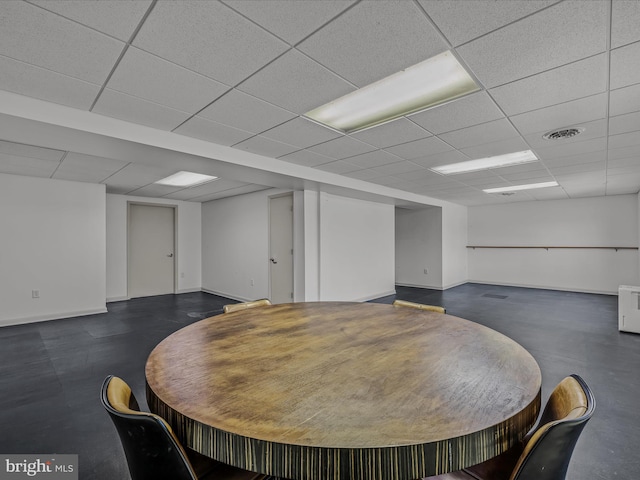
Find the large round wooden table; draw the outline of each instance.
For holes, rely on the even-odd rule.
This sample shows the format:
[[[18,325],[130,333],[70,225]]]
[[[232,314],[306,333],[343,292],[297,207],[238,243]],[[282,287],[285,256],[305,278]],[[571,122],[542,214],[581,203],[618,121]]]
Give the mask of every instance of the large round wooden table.
[[[163,340],[152,352],[146,365],[147,398],[150,409],[165,418],[185,445],[205,455],[238,467],[290,479],[313,480],[410,480],[464,468],[500,454],[519,441],[534,424],[540,408],[541,373],[535,360],[522,346],[496,331],[457,317],[397,306],[365,303],[321,302],[266,306],[215,316],[187,326]]]

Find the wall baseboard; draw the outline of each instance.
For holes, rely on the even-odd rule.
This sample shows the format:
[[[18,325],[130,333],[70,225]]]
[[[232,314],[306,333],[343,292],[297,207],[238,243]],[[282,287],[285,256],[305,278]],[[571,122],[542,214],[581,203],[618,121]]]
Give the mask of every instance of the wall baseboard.
[[[200,288],[187,288],[185,289],[180,289],[175,292],[177,294],[192,293],[204,291]]]
[[[199,290],[199,291],[227,298],[241,302],[245,302],[250,301],[256,299],[252,299],[239,297],[222,292],[220,292],[212,290],[205,288],[203,288]]]
[[[408,287],[415,288],[421,288],[441,291],[444,289],[440,286],[427,285],[423,285],[404,283],[396,283],[396,286]]]
[[[107,309],[106,306],[102,308],[67,312],[61,312],[53,314],[39,315],[27,317],[20,317],[0,320],[0,327],[4,326],[17,325],[46,321],[90,315],[103,313],[107,313]]]
[[[470,280],[464,283],[471,283],[487,285],[507,286],[536,289],[544,290],[563,291],[579,293],[583,293],[607,295],[618,295],[618,291],[604,291],[585,289],[572,288],[553,286],[545,286],[524,284],[501,282],[474,280]]]
[[[388,296],[395,295],[397,290],[393,290],[384,292],[370,296],[368,296],[357,299],[352,300],[352,301],[357,302],[365,302]]]
[[[127,296],[120,296],[116,297],[108,297],[106,300],[107,303],[123,301],[129,300],[131,299]]]

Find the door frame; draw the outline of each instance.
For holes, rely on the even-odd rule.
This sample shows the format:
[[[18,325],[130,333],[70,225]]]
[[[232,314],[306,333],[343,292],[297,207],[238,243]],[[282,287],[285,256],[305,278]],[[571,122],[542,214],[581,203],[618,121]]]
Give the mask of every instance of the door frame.
[[[268,285],[269,299],[272,295],[271,268],[270,257],[271,259],[271,200],[277,198],[289,196],[291,197],[292,207],[291,216],[292,236],[291,243],[293,252],[292,253],[292,269],[291,273],[292,291],[292,295],[291,302],[294,302],[296,297],[296,291],[295,272],[296,266],[295,243],[295,223],[294,219],[295,203],[295,196],[293,191],[282,193],[280,193],[268,196],[268,206],[267,210],[268,226],[268,244],[267,259],[266,259],[268,271]]]
[[[173,231],[174,235],[173,270],[173,294],[177,294],[178,278],[178,210],[179,212],[178,205],[174,204],[168,204],[138,201],[127,201],[126,239],[127,246],[126,251],[126,265],[127,287],[127,299],[130,300],[131,298],[129,286],[130,284],[130,263],[129,261],[131,253],[130,251],[131,247],[130,237],[131,233],[130,224],[131,226],[131,209],[132,205],[143,206],[160,207],[173,208]]]

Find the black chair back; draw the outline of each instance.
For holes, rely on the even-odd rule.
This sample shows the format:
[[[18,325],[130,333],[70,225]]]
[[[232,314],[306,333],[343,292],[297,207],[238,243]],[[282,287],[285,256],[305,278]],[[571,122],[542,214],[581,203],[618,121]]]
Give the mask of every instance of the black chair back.
[[[101,391],[101,400],[104,407],[112,419],[120,438],[127,460],[132,480],[156,480],[161,479],[184,480],[198,480],[184,451],[176,439],[170,428],[163,419],[153,414],[139,411],[139,407],[128,385],[118,377],[108,376],[104,381]]]
[[[541,418],[541,424],[528,442],[522,455],[511,476],[511,480],[564,480],[574,448],[584,427],[593,414],[595,407],[595,399],[592,392],[582,378],[577,375],[571,375],[557,387]],[[557,414],[556,410],[565,410],[564,418],[553,419]],[[564,382],[566,391],[558,393]],[[551,419],[547,424],[546,419]]]

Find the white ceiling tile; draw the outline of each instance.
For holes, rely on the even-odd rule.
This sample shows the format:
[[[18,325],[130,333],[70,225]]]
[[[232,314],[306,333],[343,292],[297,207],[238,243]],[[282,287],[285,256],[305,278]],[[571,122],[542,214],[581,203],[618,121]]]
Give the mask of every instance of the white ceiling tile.
[[[33,158],[0,153],[0,173],[30,176],[50,178],[60,163],[49,160],[45,160],[38,158]]]
[[[271,61],[288,49],[288,45],[224,5],[218,2],[189,1],[183,0],[178,2],[160,1],[155,6],[134,40],[134,45],[168,60],[229,85],[233,86]]]
[[[631,157],[633,158],[608,159],[607,164],[607,168],[620,168],[627,167],[640,168],[640,159],[636,157]]]
[[[419,126],[405,118],[401,117],[393,121],[358,132],[351,134],[352,137],[380,148],[388,147],[432,136],[431,134]]]
[[[312,151],[336,159],[343,159],[349,157],[376,150],[376,147],[375,147],[352,138],[348,136],[345,136],[308,148]]]
[[[499,119],[504,118],[503,114],[486,92],[478,92],[407,117],[412,121],[423,127],[434,134],[438,134],[459,129],[486,122]]]
[[[279,157],[279,160],[283,160],[292,163],[304,166],[311,167],[328,163],[333,162],[335,159],[307,150],[301,150]]]
[[[481,170],[481,171],[457,174],[450,178],[455,178],[456,181],[463,183],[466,185],[475,186],[477,187],[491,184],[501,180],[500,179],[492,170]]]
[[[363,169],[352,172],[345,173],[344,175],[348,177],[360,180],[367,181],[376,178],[378,178],[383,175],[378,173],[372,169]]]
[[[550,200],[565,199],[569,198],[567,194],[561,186],[556,187],[543,188],[532,190],[528,192],[530,196],[537,200]]]
[[[196,116],[191,118],[174,130],[175,133],[227,146],[230,146],[247,139],[253,136],[253,133],[226,126],[203,118],[199,116]]]
[[[96,84],[102,84],[108,75],[124,47],[125,43],[95,31],[62,17],[25,2],[8,1],[2,3],[2,14],[0,18],[0,54],[28,63],[42,67]]]
[[[613,166],[609,164],[607,166],[607,175],[640,175],[640,163],[635,165],[623,166]]]
[[[490,94],[507,115],[513,115],[562,103],[603,92],[607,90],[608,58],[607,54],[601,54],[504,85],[490,90]],[[548,85],[554,85],[551,90]]]
[[[233,89],[218,99],[207,108],[198,113],[199,116],[239,129],[256,133],[260,133],[295,117],[295,114],[235,89]]]
[[[536,110],[518,115],[511,116],[510,119],[519,132],[524,135],[541,132],[544,133],[560,128],[579,125],[587,121],[602,119],[606,118],[608,97],[607,93],[600,94]]]
[[[602,161],[603,162],[596,162],[565,166],[550,166],[549,168],[551,172],[554,176],[563,176],[580,173],[587,172],[605,172],[606,168],[606,162]]]
[[[316,166],[316,169],[332,173],[343,174],[356,171],[361,169],[362,167],[348,162],[343,160],[337,160],[332,162]]]
[[[362,168],[371,168],[392,163],[395,163],[401,160],[399,157],[390,154],[381,150],[379,150],[351,157],[349,157],[347,161]]]
[[[50,11],[55,12],[61,15],[124,41],[128,41],[151,4],[151,0],[105,0],[97,1],[75,0],[29,0],[30,2],[38,5]]]
[[[510,139],[502,140],[472,147],[461,149],[461,153],[472,159],[482,158],[504,154],[527,150],[529,149],[528,144],[521,138],[512,138]]]
[[[460,149],[473,146],[519,137],[518,133],[506,118],[497,120],[447,133],[440,134],[439,138],[455,148]]]
[[[631,158],[635,159],[640,158],[640,144],[636,144],[630,146],[622,147],[618,148],[610,147],[608,151],[608,159],[611,160]]]
[[[395,0],[362,1],[297,46],[297,48],[331,70],[359,87],[365,86],[427,59],[448,49],[448,47],[423,13],[413,2],[399,2]]]
[[[92,111],[92,112],[123,120],[148,126],[162,130],[172,130],[186,120],[190,115],[187,113],[172,109],[171,108],[118,92],[109,89],[105,89],[98,100]]]
[[[438,0],[419,0],[420,3],[453,45],[459,45],[510,23],[557,2],[557,0],[514,0],[497,2],[493,0],[478,0],[462,2],[457,1],[449,2]]]
[[[631,132],[617,135],[611,135],[609,138],[609,143],[608,145],[609,149],[616,149],[640,145],[640,131],[635,131]]]
[[[456,150],[449,150],[442,152],[436,153],[422,157],[411,159],[414,162],[426,167],[436,166],[465,161],[469,160],[471,158]]]
[[[572,0],[562,2],[480,38],[456,49],[482,83],[488,88],[497,86],[597,54],[606,51],[608,13],[608,3],[599,1],[587,2],[580,0]]]
[[[607,133],[607,124],[608,122],[606,118],[602,118],[602,119],[584,123],[574,124],[573,126],[584,128],[583,132],[575,136],[568,138],[555,139],[547,140],[542,136],[550,131],[550,130],[539,131],[525,136],[527,142],[533,149],[549,147],[555,145],[563,145],[590,140],[601,137],[606,137]]]
[[[226,4],[249,18],[290,44],[294,45],[354,3],[354,0],[324,0],[320,2],[299,2],[288,0],[271,0],[267,2],[263,0],[225,0]]]
[[[637,194],[640,189],[638,185],[640,185],[640,181],[636,181],[632,184],[624,185],[611,184],[607,184],[606,189],[606,195],[614,195],[633,194]]]
[[[334,100],[356,89],[344,80],[309,58],[295,50],[291,50],[239,85],[238,89],[298,114],[303,114],[317,107]]]
[[[184,188],[172,193],[165,194],[163,197],[181,200],[190,200],[227,191],[244,187],[248,185],[243,182],[234,181],[225,179],[216,179],[218,180],[201,185],[188,188]]]
[[[409,160],[429,156],[448,151],[453,150],[453,147],[436,137],[432,136],[427,138],[406,143],[399,145],[386,148],[385,150],[401,158]]]
[[[616,48],[620,46],[640,40],[640,30],[637,25],[640,25],[640,3],[636,0],[612,0],[612,7],[611,32],[611,47]]]
[[[628,114],[610,117],[609,124],[609,135],[615,135],[640,130],[640,112],[634,112]]]
[[[301,148],[305,148],[342,136],[341,134],[301,117],[299,117],[275,127],[261,134],[263,136],[270,139],[282,142],[288,142],[293,145]]]
[[[381,177],[371,178],[368,182],[389,187],[395,188],[399,185],[406,184],[406,182],[393,176],[385,176]]]
[[[542,159],[542,163],[549,168],[589,163],[596,162],[604,162],[607,158],[607,153],[604,149],[600,151],[594,151],[575,155],[563,156],[558,158]]]
[[[166,177],[171,174],[175,173],[178,169],[171,169],[130,163],[100,183],[106,184],[108,192],[114,192],[127,193]]]
[[[129,162],[70,152],[67,153],[54,175],[53,178],[66,180],[81,181],[95,183],[99,183],[126,166]]]
[[[511,182],[515,182],[520,184],[539,183],[553,181],[554,179],[552,175],[545,170],[536,170],[538,171],[516,173],[510,174],[500,174],[499,176]]]
[[[640,41],[636,43],[616,49],[611,51],[610,58],[611,65],[610,88],[615,89],[635,84],[640,83]]]
[[[187,197],[189,191],[185,190],[164,197],[167,198],[173,198],[174,194],[177,197],[181,194],[184,198],[175,198],[180,199],[197,202],[206,202],[222,198],[246,194],[269,189],[270,187],[252,184],[247,184],[242,186],[227,190],[227,191],[210,194],[200,195],[193,197]]]
[[[0,153],[6,155],[24,157],[39,159],[58,163],[63,157],[65,155],[64,151],[17,143],[0,140]]]
[[[107,84],[108,88],[189,113],[195,113],[200,110],[228,90],[227,86],[201,75],[130,46]]]
[[[299,147],[293,146],[259,136],[255,136],[232,146],[235,148],[252,152],[257,154],[275,158],[299,150]]]
[[[89,109],[100,90],[99,86],[71,77],[2,56],[0,56],[0,70],[2,74],[0,78],[0,89],[51,102],[85,110]]]
[[[570,198],[583,198],[597,196],[604,196],[606,192],[606,187],[604,183],[601,183],[597,185],[571,185],[563,186]]]
[[[163,185],[153,183],[143,187],[127,192],[131,195],[150,197],[161,197],[184,189],[184,187],[177,187],[173,186]]]
[[[395,175],[403,173],[420,171],[426,168],[416,164],[409,161],[401,161],[394,163],[371,168],[371,170],[382,175]]]
[[[441,175],[430,170],[425,168],[424,170],[420,170],[412,172],[401,173],[395,174],[396,177],[404,180],[413,181],[419,184],[426,185],[430,185],[442,183],[447,183],[452,182],[451,178]]]
[[[546,147],[537,147],[534,151],[539,158],[546,161],[556,158],[590,153],[596,151],[601,151],[606,150],[607,142],[606,136],[584,141],[578,141],[567,143],[550,143],[550,146]]]
[[[640,174],[626,174],[622,175],[608,175],[606,181],[606,195],[627,194],[635,194],[639,192],[640,188]]]
[[[638,84],[610,91],[609,110],[609,114],[613,116],[629,113],[636,111],[640,111],[640,82]]]

